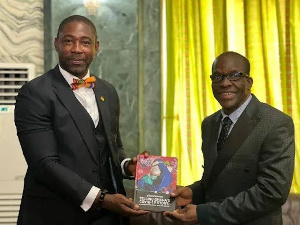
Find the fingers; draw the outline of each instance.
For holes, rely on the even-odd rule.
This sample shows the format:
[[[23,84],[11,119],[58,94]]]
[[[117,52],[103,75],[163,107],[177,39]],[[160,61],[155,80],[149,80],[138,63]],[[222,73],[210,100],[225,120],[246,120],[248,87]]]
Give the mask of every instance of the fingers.
[[[162,214],[167,215],[181,214],[187,211],[186,210],[185,208],[184,208],[182,209],[176,209],[173,211],[166,211]]]
[[[141,154],[145,156],[145,158],[148,158],[150,155],[151,154],[150,151],[146,150],[141,153]]]
[[[172,197],[176,197],[180,195],[184,190],[184,187],[178,186],[177,187],[171,194]]]
[[[126,172],[132,176],[135,176],[136,174],[136,163],[137,163],[135,159],[135,162],[132,158],[127,165],[127,171],[129,172]]]
[[[133,157],[130,161],[129,163],[133,165],[135,165],[137,162],[137,157]]]
[[[139,216],[150,213],[148,212],[150,211],[139,210],[139,206],[135,203],[134,203],[132,199],[127,198],[124,196],[120,194],[116,194],[108,196],[113,198],[113,200],[107,199],[111,202],[112,202],[107,209],[114,211],[124,216]]]
[[[144,215],[149,213],[149,211],[141,210],[139,210],[139,206],[133,202],[130,202],[126,201],[126,203],[123,203],[122,206],[121,206],[124,212],[123,211],[123,215],[128,216],[139,216]]]
[[[138,210],[139,206],[135,203],[134,204],[133,200],[125,197],[127,199],[123,199],[125,200],[121,203],[124,205],[126,205],[124,206],[132,209],[137,210]]]
[[[183,221],[184,211],[181,209],[177,209],[171,212],[169,211],[164,212],[164,215],[173,219],[179,220]]]
[[[150,155],[150,151],[146,150],[144,151],[139,155],[144,155],[145,158],[148,158]],[[137,163],[137,156],[133,157],[129,162],[129,164],[134,165]]]
[[[135,176],[136,167],[137,161],[137,157],[133,157],[130,161],[127,162],[129,163],[126,163],[127,170],[129,171],[131,175]],[[150,151],[146,150],[144,151],[140,154],[145,156],[145,158],[148,158],[150,154]]]
[[[183,224],[197,224],[198,222],[197,216],[196,207],[195,205],[189,205],[182,209],[178,209],[171,212],[165,212],[164,215],[173,219],[179,220],[183,222],[185,223]]]
[[[125,216],[135,217],[143,215],[150,213],[149,211],[141,210],[136,210],[129,208],[124,208],[124,210],[122,214]]]
[[[179,185],[175,191],[171,193],[171,196],[176,198],[176,205],[177,207],[184,206],[191,203],[192,201],[192,190],[188,187],[180,187]]]

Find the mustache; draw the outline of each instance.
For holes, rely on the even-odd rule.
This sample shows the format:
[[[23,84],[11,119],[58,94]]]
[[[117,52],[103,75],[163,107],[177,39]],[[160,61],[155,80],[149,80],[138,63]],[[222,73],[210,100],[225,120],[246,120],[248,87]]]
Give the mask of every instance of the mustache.
[[[69,56],[65,58],[68,60],[72,60],[81,61],[85,61],[85,57],[77,56]]]

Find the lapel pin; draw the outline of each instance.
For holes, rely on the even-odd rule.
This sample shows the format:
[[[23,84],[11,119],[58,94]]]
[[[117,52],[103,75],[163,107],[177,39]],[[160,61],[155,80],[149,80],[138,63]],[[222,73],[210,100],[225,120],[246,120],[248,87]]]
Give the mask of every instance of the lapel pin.
[[[103,101],[104,103],[105,100],[103,96],[100,97],[101,101]]]

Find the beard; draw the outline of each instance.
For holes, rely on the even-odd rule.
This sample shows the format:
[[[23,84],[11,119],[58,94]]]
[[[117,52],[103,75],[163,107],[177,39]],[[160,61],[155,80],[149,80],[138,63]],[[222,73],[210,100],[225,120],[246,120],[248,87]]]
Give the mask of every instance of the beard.
[[[82,58],[76,57],[59,57],[60,66],[65,70],[71,74],[79,78],[82,78],[87,74],[91,60],[87,60]]]

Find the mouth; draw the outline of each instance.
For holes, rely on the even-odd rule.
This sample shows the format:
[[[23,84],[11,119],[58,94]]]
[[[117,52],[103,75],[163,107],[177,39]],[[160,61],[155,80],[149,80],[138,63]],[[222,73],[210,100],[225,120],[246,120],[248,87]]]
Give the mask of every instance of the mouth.
[[[82,60],[71,60],[71,64],[76,65],[80,65],[84,64],[84,61]]]
[[[221,92],[220,95],[224,95],[225,96],[234,94],[236,92]]]
[[[69,61],[73,64],[82,64],[84,61],[84,59],[80,58],[70,58]]]
[[[222,98],[227,99],[232,97],[235,93],[236,92],[221,92],[223,93],[219,93],[219,96]]]

